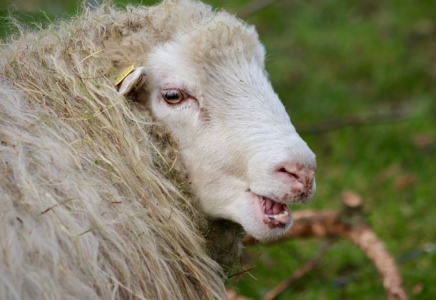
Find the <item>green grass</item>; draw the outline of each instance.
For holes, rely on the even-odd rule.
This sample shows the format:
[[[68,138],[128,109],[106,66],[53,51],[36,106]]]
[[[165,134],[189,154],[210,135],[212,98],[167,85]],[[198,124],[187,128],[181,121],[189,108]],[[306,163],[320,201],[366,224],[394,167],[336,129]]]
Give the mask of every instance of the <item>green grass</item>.
[[[247,22],[255,24],[268,52],[267,66],[273,85],[285,104],[297,129],[324,121],[356,115],[366,115],[403,109],[411,112],[412,117],[406,121],[386,125],[350,127],[321,134],[303,134],[304,138],[317,155],[318,163],[317,180],[318,190],[315,199],[309,204],[294,209],[336,209],[340,207],[341,193],[348,189],[362,195],[370,223],[396,258],[436,242],[436,0],[365,0],[349,1],[283,0],[249,18]],[[365,256],[348,241],[342,240],[337,242],[318,266],[289,289],[278,299],[385,299],[382,283],[375,269]],[[243,262],[246,267],[257,266],[251,273],[257,280],[246,274],[239,281],[238,290],[244,295],[258,299],[316,255],[324,241],[292,241],[275,246],[246,249]],[[436,254],[427,253],[406,261],[400,265],[407,290],[413,299],[436,299]],[[62,1],[62,6],[35,0],[30,10],[20,10],[15,13],[24,22],[47,22],[46,18],[38,8],[44,9],[51,20],[73,14],[76,8],[76,2]],[[251,1],[207,1],[215,6],[236,11]],[[4,20],[0,21],[0,35],[9,31]],[[337,286],[338,280],[345,278],[347,283],[341,288]],[[7,15],[4,8],[0,16]]]

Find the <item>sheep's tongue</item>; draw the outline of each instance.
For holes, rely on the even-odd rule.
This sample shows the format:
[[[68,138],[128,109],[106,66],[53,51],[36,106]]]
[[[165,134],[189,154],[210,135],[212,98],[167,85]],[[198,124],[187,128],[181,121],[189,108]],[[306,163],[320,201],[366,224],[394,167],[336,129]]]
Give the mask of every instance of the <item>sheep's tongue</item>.
[[[274,205],[274,202],[271,200],[267,198],[265,198],[265,211],[268,212],[271,210]]]
[[[276,203],[275,203],[273,207],[273,214],[276,215],[282,213],[284,210],[284,204]]]
[[[265,198],[265,213],[268,215],[277,215],[283,213],[285,209],[284,206],[285,204],[278,203],[271,200],[272,199]]]

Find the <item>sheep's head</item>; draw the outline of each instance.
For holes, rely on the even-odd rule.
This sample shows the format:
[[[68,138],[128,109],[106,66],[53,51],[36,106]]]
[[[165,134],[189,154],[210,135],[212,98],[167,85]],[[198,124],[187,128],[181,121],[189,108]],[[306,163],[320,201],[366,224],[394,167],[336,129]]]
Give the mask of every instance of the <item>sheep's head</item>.
[[[183,161],[188,171],[193,190],[200,201],[200,208],[210,217],[228,219],[241,224],[248,233],[261,240],[274,239],[286,232],[292,224],[291,214],[287,204],[304,203],[313,196],[315,189],[314,171],[316,167],[315,156],[295,130],[283,105],[273,90],[264,67],[264,50],[253,27],[248,27],[227,14],[219,13],[214,21],[183,35],[155,49],[144,62],[144,69],[138,69],[129,81],[136,83],[141,75],[145,73],[144,84],[147,90],[149,107],[155,118],[167,126],[179,145]]]

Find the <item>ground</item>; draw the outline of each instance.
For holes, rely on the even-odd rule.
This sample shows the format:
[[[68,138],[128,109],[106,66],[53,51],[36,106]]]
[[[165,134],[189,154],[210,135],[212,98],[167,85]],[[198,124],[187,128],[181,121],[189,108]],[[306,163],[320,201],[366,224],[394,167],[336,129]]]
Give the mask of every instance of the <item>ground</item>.
[[[362,196],[369,220],[376,233],[385,241],[392,254],[400,260],[406,288],[413,299],[436,299],[436,256],[432,246],[436,246],[436,220],[434,216],[436,209],[436,91],[436,1],[391,0],[325,1],[282,0],[247,18],[247,22],[255,24],[268,52],[267,66],[273,85],[290,113],[293,123],[317,155],[317,194],[309,205],[295,207],[294,210],[307,209],[327,210],[339,208],[342,193],[348,189]],[[384,293],[379,276],[366,257],[347,241],[338,241],[319,265],[278,299],[384,299]],[[242,276],[237,287],[240,294],[257,299],[315,256],[325,241],[293,241],[275,246],[250,248],[244,254],[244,266],[257,268]],[[76,1],[34,0],[18,1],[13,5],[4,0],[0,0],[0,17],[6,16],[8,9],[25,22],[47,22],[73,14],[76,9]],[[377,121],[388,120],[388,125],[352,126],[315,134],[312,126],[332,121],[374,115]],[[254,1],[238,0],[208,1],[215,7],[237,12]],[[0,18],[0,35],[4,36],[12,29]],[[399,112],[407,118],[399,122],[392,122],[392,112]]]

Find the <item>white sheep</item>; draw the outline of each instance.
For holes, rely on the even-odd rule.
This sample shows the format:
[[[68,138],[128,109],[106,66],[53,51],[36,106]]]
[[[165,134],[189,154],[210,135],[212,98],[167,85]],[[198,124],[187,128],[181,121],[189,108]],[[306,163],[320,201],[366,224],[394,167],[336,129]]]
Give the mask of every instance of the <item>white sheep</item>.
[[[0,62],[0,299],[226,299],[222,270],[208,255],[200,229],[204,223],[203,212],[211,219],[227,219],[239,224],[250,234],[263,241],[278,238],[292,225],[288,204],[308,201],[315,191],[315,156],[296,132],[283,106],[269,83],[264,66],[264,50],[254,29],[227,13],[214,11],[208,6],[192,0],[171,0],[152,7],[128,7],[126,12],[107,4],[93,11],[86,10],[71,21],[51,25],[42,31],[22,33],[1,47]]]

